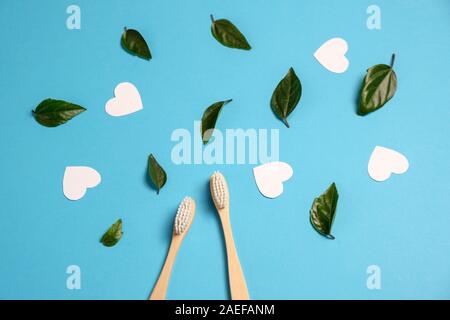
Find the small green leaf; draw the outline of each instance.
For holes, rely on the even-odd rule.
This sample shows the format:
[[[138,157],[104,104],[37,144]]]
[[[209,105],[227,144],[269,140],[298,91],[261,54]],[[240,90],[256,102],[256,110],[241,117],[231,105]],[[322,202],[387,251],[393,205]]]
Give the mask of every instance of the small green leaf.
[[[167,180],[167,176],[165,171],[164,170],[159,164],[153,155],[152,153],[148,158],[148,174],[152,182],[156,188],[157,190],[157,194],[159,194],[160,189],[164,186]]]
[[[224,19],[214,20],[214,17],[211,15],[212,24],[211,29],[212,34],[217,41],[223,45],[227,47],[248,50],[252,49],[250,45],[243,34],[239,30],[235,25],[228,20]]]
[[[302,92],[302,88],[301,83],[295,72],[293,68],[291,67],[286,75],[279,83],[274,91],[271,100],[271,107],[274,113],[282,120],[285,125],[289,128],[289,125],[287,121],[287,118],[291,112],[295,109],[297,105],[300,100]]]
[[[44,126],[49,127],[55,127],[65,123],[74,117],[87,110],[86,109],[78,105],[61,100],[57,100],[48,98],[50,99],[43,100],[32,112],[37,122]]]
[[[124,49],[130,53],[144,59],[149,60],[152,58],[150,51],[147,44],[145,40],[142,36],[137,30],[125,28],[121,38],[121,43]]]
[[[328,189],[324,193],[314,200],[313,204],[310,211],[310,221],[315,230],[322,235],[330,239],[334,239],[334,236],[331,235],[331,231],[334,219],[339,195],[338,194],[335,183],[332,183]]]
[[[111,247],[115,245],[121,238],[123,233],[122,230],[122,221],[123,220],[119,219],[105,232],[100,241],[103,245],[107,247]]]
[[[232,101],[232,99],[223,101],[217,102],[208,107],[204,112],[202,117],[201,126],[201,132],[203,144],[207,144],[211,137],[220,113],[222,109],[222,107]]]
[[[390,65],[381,64],[375,65],[368,69],[361,88],[358,114],[364,116],[383,107],[394,95],[397,87],[397,78],[393,66],[395,59],[395,54],[393,54]]]

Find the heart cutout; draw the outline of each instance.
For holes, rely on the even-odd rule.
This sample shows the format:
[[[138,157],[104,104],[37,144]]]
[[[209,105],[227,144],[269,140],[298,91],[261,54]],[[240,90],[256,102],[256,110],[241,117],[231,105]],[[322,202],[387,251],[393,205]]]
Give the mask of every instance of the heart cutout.
[[[373,151],[370,157],[368,164],[368,171],[371,178],[377,181],[384,181],[388,179],[391,175],[391,173],[400,174],[405,173],[409,167],[409,163],[406,157],[400,153],[394,150],[380,146],[376,146]]]
[[[322,66],[323,66],[328,70],[335,73],[343,73],[348,69],[349,63],[348,59],[345,56],[345,54],[348,50],[348,44],[344,39],[340,38],[332,38],[324,43],[318,48],[314,54],[314,56]]]
[[[105,110],[109,115],[118,117],[119,116],[124,116],[138,111],[143,109],[141,98],[139,92],[135,86],[131,83],[127,82],[124,82],[117,85],[114,91],[115,98],[109,99],[105,106]]]
[[[94,169],[86,166],[68,166],[65,170],[63,181],[63,191],[66,198],[70,200],[78,200],[82,198],[85,194],[88,188],[93,188],[97,186],[101,181],[101,177],[99,173]]]
[[[284,162],[277,161],[263,164],[254,168],[253,167],[253,171],[257,186],[259,190],[262,195],[268,198],[275,198],[279,196],[283,193],[283,183],[291,178],[293,174],[293,170],[291,166]]]

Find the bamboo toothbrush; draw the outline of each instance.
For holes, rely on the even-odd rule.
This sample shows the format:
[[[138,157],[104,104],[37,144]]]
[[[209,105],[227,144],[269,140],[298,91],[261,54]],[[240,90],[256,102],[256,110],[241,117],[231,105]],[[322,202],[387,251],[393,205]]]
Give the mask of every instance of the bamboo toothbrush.
[[[196,205],[194,200],[189,197],[185,197],[178,207],[177,213],[175,218],[173,231],[172,235],[172,239],[164,265],[154,288],[148,300],[165,300],[170,277],[173,264],[174,264],[178,251],[184,238],[188,232],[194,218]]]
[[[229,283],[230,287],[231,297],[234,300],[248,300],[249,296],[246,283],[236,250],[232,234],[229,212],[229,193],[227,184],[225,178],[220,172],[217,171],[213,173],[210,179],[210,189],[213,201],[218,212],[223,228],[226,245],[228,265]]]

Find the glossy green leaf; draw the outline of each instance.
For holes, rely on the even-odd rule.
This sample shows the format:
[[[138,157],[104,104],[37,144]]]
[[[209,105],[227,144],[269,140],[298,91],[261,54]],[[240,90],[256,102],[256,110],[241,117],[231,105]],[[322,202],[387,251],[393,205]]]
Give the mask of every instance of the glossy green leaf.
[[[397,80],[395,72],[393,69],[393,64],[395,59],[395,55],[392,55],[391,65],[379,64],[368,69],[361,88],[358,114],[363,116],[381,108],[394,96],[397,86]]]
[[[124,49],[130,53],[144,59],[149,60],[152,58],[149,48],[145,40],[142,36],[137,30],[125,28],[121,38],[121,43]]]
[[[322,235],[330,239],[334,239],[334,236],[331,235],[331,231],[334,219],[339,195],[338,194],[335,183],[332,183],[329,187],[324,193],[314,200],[313,204],[310,211],[310,221],[315,230]]]
[[[159,164],[153,155],[152,153],[148,158],[148,174],[152,182],[157,190],[157,194],[159,194],[160,190],[165,184],[167,180],[167,176],[165,171],[164,170]]]
[[[241,49],[250,51],[251,47],[244,35],[243,35],[235,25],[228,20],[224,19],[214,20],[214,17],[211,15],[212,24],[211,29],[212,34],[217,41],[223,45],[227,47]]]
[[[287,118],[290,114],[296,107],[301,97],[302,92],[302,88],[301,83],[295,72],[293,68],[291,67],[286,75],[279,83],[273,93],[271,100],[271,107],[274,113],[282,120],[285,125],[289,128],[289,125],[287,121]]]
[[[107,247],[111,247],[118,243],[118,242],[122,237],[123,232],[122,231],[122,221],[123,220],[119,219],[105,232],[100,241],[103,245]]]
[[[203,144],[207,144],[211,137],[220,113],[224,105],[225,105],[232,101],[232,99],[223,101],[217,102],[208,107],[204,112],[202,117],[201,124],[201,132]]]
[[[32,112],[37,122],[44,126],[49,127],[55,127],[65,123],[74,117],[87,110],[86,109],[78,105],[61,100],[57,100],[48,98],[50,99],[43,100]]]

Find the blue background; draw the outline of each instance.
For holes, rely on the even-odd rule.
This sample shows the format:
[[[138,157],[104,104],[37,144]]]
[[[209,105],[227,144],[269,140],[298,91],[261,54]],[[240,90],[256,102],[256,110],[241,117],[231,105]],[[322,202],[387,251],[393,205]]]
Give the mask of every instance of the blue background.
[[[2,41],[0,83],[1,118],[0,204],[0,298],[65,299],[147,299],[159,273],[167,251],[175,210],[183,196],[190,195],[197,200],[197,216],[176,260],[167,297],[171,299],[228,299],[226,259],[218,217],[210,203],[208,178],[215,169],[224,172],[231,191],[231,217],[236,243],[252,299],[355,298],[362,299],[397,298],[450,298],[449,115],[450,1],[437,1],[173,1],[77,1],[81,9],[81,30],[66,29],[67,9],[71,1],[0,1],[0,30]],[[176,165],[171,162],[171,132],[178,127],[190,129],[212,102],[233,98],[219,120],[218,128],[280,128],[280,159],[291,164],[295,175],[285,185],[285,193],[271,201],[259,195],[252,173],[252,165]],[[377,63],[389,63],[392,52],[397,54],[395,68],[398,79],[397,95],[382,109],[364,118],[355,114],[359,86],[367,68]],[[291,128],[287,129],[270,111],[269,103],[274,87],[292,65],[303,83],[303,97],[290,118]],[[335,181],[340,195],[333,232],[337,240],[331,241],[316,234],[308,220],[312,200]],[[410,171],[379,184],[367,175],[367,161],[376,144],[398,150],[410,160]],[[38,125],[30,111],[42,100],[49,97],[63,99],[83,105],[89,110],[63,126],[51,129]],[[88,165],[100,171],[102,183],[77,202],[68,201],[62,194],[62,179],[66,165]],[[121,81],[132,81],[140,91],[145,109],[128,117],[113,118],[103,110],[115,87]],[[348,40],[350,68],[343,75],[330,73],[315,60],[312,53],[325,41],[337,36]],[[217,18],[228,18],[240,28],[254,48],[250,52],[223,48],[210,35],[210,13]],[[120,49],[120,37],[124,26],[139,30],[147,40],[154,58],[149,62],[132,56]],[[158,197],[145,180],[147,154],[153,153],[168,173],[168,182]],[[107,249],[98,242],[102,234],[119,217],[123,219],[124,236],[117,246]],[[81,266],[81,290],[66,289],[66,267],[73,264]],[[373,3],[381,7],[382,30],[368,30],[366,8]],[[382,290],[368,290],[366,268],[375,263],[382,271]]]

